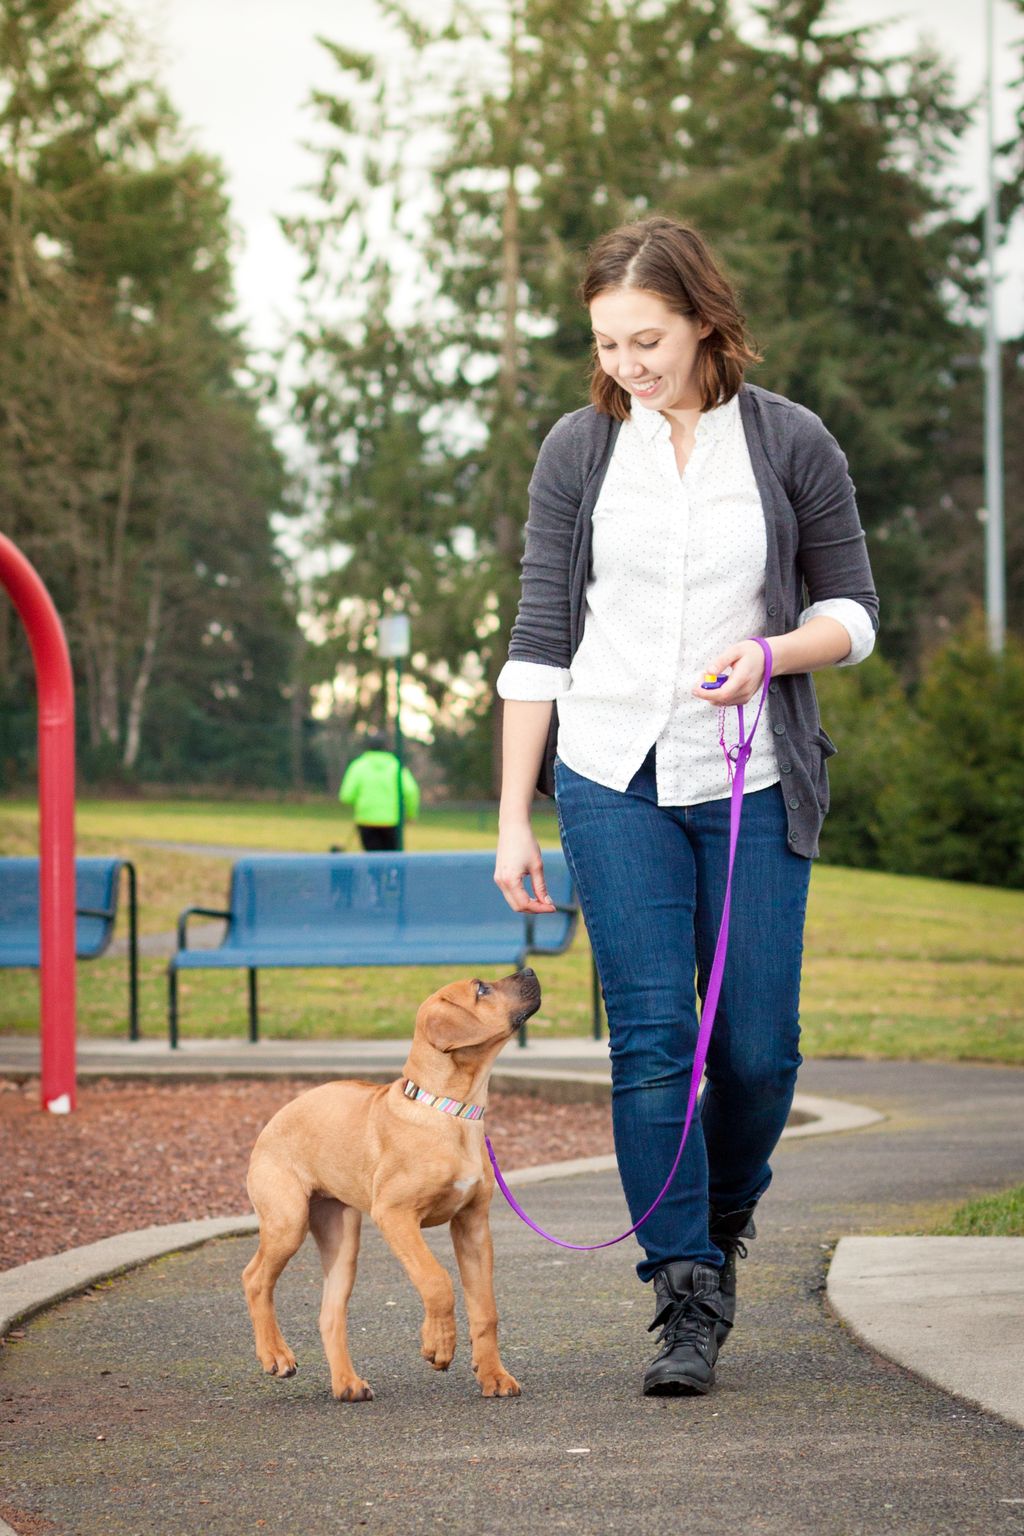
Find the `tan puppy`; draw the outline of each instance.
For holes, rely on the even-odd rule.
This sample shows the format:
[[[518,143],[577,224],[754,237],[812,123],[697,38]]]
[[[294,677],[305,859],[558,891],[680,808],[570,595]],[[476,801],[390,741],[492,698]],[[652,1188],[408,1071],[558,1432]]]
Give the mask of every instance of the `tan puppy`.
[[[421,1353],[436,1370],[447,1370],[455,1350],[454,1289],[449,1275],[430,1252],[420,1229],[449,1223],[466,1299],[472,1346],[472,1366],[485,1396],[518,1396],[521,1387],[503,1368],[498,1352],[489,1210],[495,1180],[485,1149],[483,1122],[463,1119],[406,1096],[402,1084],[409,1079],[427,1093],[484,1106],[492,1063],[523,1022],[540,1007],[540,985],[529,968],[493,984],[471,979],[446,986],[421,1005],[402,1079],[384,1087],[345,1079],[308,1090],[283,1107],[261,1132],[252,1154],[246,1186],[260,1222],[260,1247],[242,1276],[259,1358],[266,1372],[291,1377],[297,1364],[278,1327],[273,1300],[277,1279],[310,1230],[318,1244],[324,1273],[320,1326],[335,1398],[351,1402],[372,1399],[372,1390],[355,1370],[348,1349],[346,1312],[355,1277],[362,1213],[369,1212],[424,1301]]]

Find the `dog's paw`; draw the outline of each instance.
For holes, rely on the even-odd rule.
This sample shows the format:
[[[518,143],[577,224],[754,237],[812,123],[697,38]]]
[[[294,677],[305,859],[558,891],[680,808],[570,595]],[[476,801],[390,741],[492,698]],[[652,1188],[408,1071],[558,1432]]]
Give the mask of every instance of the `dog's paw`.
[[[297,1362],[294,1355],[287,1346],[260,1354],[260,1360],[265,1372],[280,1378],[292,1377],[297,1372]]]
[[[332,1380],[332,1393],[335,1400],[352,1403],[374,1400],[374,1394],[368,1382],[355,1375]]]
[[[456,1338],[454,1319],[450,1320],[429,1320],[424,1322],[421,1334],[421,1354],[432,1366],[435,1370],[446,1371],[449,1367],[455,1354]]]
[[[482,1371],[478,1369],[476,1373],[484,1397],[513,1397],[521,1395],[521,1388],[518,1381],[499,1366],[496,1370]]]

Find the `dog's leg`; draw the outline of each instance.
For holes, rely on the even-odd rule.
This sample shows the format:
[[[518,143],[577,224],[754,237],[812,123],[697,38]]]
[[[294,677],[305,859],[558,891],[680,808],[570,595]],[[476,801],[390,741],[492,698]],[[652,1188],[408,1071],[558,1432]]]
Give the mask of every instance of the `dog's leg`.
[[[521,1389],[517,1381],[504,1369],[499,1356],[497,1337],[498,1320],[493,1285],[493,1245],[489,1227],[488,1202],[475,1202],[459,1211],[451,1220],[450,1229],[465,1294],[472,1346],[472,1365],[484,1396],[520,1396]]]
[[[291,1172],[266,1161],[251,1164],[248,1183],[249,1194],[260,1221],[260,1239],[257,1251],[243,1273],[243,1284],[254,1331],[257,1356],[266,1372],[283,1377],[293,1376],[297,1368],[296,1360],[279,1330],[274,1307],[274,1290],[280,1274],[304,1240],[308,1225],[308,1198],[300,1183]]]
[[[455,1352],[454,1288],[450,1277],[430,1251],[423,1237],[417,1216],[407,1208],[373,1205],[371,1216],[409,1276],[424,1303],[424,1320],[421,1332],[421,1354],[437,1370],[447,1370]]]
[[[309,1228],[318,1244],[324,1275],[322,1302],[319,1321],[321,1336],[331,1372],[332,1393],[336,1399],[351,1402],[372,1400],[374,1395],[368,1383],[356,1373],[348,1348],[347,1325],[347,1307],[355,1279],[361,1227],[361,1212],[332,1198],[316,1196],[310,1202]]]

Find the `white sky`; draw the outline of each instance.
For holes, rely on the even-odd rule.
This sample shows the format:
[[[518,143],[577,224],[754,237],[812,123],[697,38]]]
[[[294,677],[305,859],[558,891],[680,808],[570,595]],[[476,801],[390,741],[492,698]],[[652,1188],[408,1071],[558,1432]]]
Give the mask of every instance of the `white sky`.
[[[276,216],[298,208],[297,190],[311,177],[313,161],[300,147],[314,122],[305,105],[312,87],[332,85],[331,61],[315,41],[318,34],[362,51],[394,47],[394,36],[370,0],[121,0],[156,48],[158,65],[169,94],[201,148],[220,157],[226,168],[234,218],[239,234],[235,276],[240,307],[254,344],[272,347],[296,316],[299,263],[277,226]],[[832,26],[888,21],[879,41],[880,52],[902,51],[925,37],[954,63],[962,100],[976,95],[983,85],[985,58],[984,0],[834,0]],[[1014,98],[1009,88],[1019,69],[1020,49],[1010,47],[1024,35],[1024,18],[1005,0],[995,0],[998,58],[997,137],[1008,138],[1013,128]],[[1020,220],[1000,262],[999,324],[1003,335],[1019,334],[1024,325],[1024,220]],[[978,126],[964,138],[955,180],[974,190],[964,211],[981,203],[984,183],[984,114],[978,113]]]

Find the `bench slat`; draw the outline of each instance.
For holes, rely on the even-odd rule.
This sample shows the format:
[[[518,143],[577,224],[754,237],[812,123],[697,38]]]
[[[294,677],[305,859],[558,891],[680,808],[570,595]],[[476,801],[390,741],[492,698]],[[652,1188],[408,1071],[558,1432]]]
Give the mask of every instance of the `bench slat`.
[[[290,966],[455,963],[492,959],[497,964],[526,953],[525,915],[511,911],[493,881],[493,853],[326,855],[271,855],[241,859],[233,867],[229,900],[230,918],[222,944],[212,950],[178,950],[172,964],[189,969],[260,965]],[[535,916],[532,952],[560,953],[571,936],[576,914],[562,912]],[[560,849],[545,855],[546,874],[553,901],[566,907],[573,903],[572,881]]]
[[[187,949],[188,908],[179,921],[180,946],[169,962],[169,1026],[172,1046],[177,1044],[178,1028],[176,975],[183,970],[246,968],[249,972],[251,1041],[259,1038],[255,975],[260,969],[420,965],[519,966],[532,954],[561,954],[572,940],[578,916],[571,877],[561,849],[544,851],[545,874],[551,899],[562,911],[531,916],[511,911],[493,880],[494,854],[490,851],[413,854],[309,855],[262,855],[240,859],[233,865],[225,936],[215,949]]]
[[[33,857],[0,858],[0,967],[38,967],[40,962],[39,929],[39,860]],[[76,908],[89,909],[88,914],[76,915],[76,956],[80,959],[98,958],[106,951],[114,932],[119,876],[123,861],[118,859],[77,858],[75,862]]]
[[[268,946],[180,952],[175,958],[176,970],[251,968],[300,968],[429,965],[517,965],[526,955],[525,945],[521,936],[518,945],[505,944],[504,948],[489,943],[455,942],[441,950],[437,944],[365,945],[357,947],[276,948]]]

